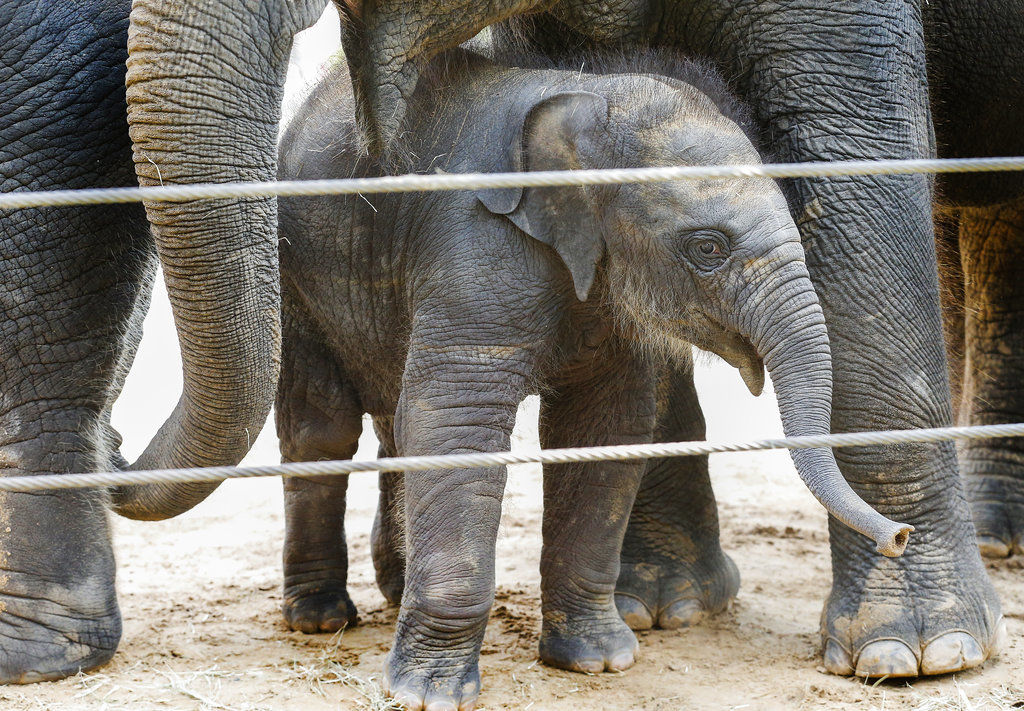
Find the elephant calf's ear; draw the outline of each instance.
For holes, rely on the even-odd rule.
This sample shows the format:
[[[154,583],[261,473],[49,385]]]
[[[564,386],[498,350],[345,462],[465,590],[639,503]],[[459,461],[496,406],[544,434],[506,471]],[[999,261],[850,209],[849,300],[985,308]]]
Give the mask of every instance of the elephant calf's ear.
[[[476,195],[492,213],[505,215],[525,233],[555,249],[570,272],[578,299],[585,302],[594,279],[597,264],[605,251],[594,206],[588,187],[568,186],[542,188],[481,190]],[[608,104],[602,96],[588,92],[564,92],[546,98],[530,106],[512,140],[504,164],[497,169],[504,171],[540,171],[580,169],[584,167],[579,149],[581,145],[594,142],[607,123]]]

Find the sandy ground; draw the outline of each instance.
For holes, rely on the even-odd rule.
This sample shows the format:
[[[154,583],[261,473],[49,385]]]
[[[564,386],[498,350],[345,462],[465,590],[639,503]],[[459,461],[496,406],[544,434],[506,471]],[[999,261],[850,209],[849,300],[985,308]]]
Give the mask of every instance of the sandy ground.
[[[714,456],[711,470],[720,502],[724,544],[738,563],[744,582],[732,609],[689,631],[641,633],[641,660],[626,673],[589,676],[549,669],[537,661],[541,495],[539,471],[533,466],[511,471],[497,553],[497,598],[481,655],[482,709],[552,709],[629,708],[654,709],[983,709],[1024,708],[1024,562],[1012,560],[989,566],[1008,619],[1010,642],[1002,657],[970,672],[906,684],[884,683],[874,686],[820,672],[818,619],[830,577],[824,514],[800,484],[785,452]],[[60,682],[0,689],[0,709],[182,709],[213,710],[382,708],[377,681],[392,636],[394,616],[375,587],[367,543],[376,500],[375,475],[361,475],[352,479],[349,501],[350,591],[360,611],[361,623],[341,636],[308,636],[287,630],[280,613],[283,524],[280,482],[273,480],[229,482],[197,509],[175,520],[155,524],[113,519],[124,636],[114,661],[98,671]],[[138,360],[115,413],[115,425],[125,434],[125,455],[135,456],[175,403],[180,389],[180,364],[165,295],[157,291]],[[770,391],[756,401],[747,394],[736,374],[724,364],[704,363],[697,377],[712,439],[775,436],[782,434]],[[338,41],[330,16],[298,42],[288,86],[292,104]],[[536,401],[528,401],[517,424],[516,447],[536,447]],[[260,436],[247,462],[277,462],[278,455],[271,425]],[[372,458],[377,449],[368,433],[358,456]]]

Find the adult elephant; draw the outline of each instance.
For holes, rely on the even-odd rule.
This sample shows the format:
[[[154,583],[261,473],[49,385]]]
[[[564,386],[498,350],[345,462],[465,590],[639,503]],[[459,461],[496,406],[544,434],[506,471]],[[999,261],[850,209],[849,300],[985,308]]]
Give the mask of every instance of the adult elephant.
[[[382,150],[398,134],[420,65],[438,50],[469,38],[485,26],[526,12],[535,15],[519,32],[553,53],[566,43],[669,44],[715,60],[755,111],[768,153],[784,161],[928,157],[935,152],[929,111],[921,10],[916,2],[705,0],[493,0],[484,4],[471,0],[335,0],[346,19],[342,40],[353,76],[360,118],[371,149]],[[932,183],[925,175],[793,180],[786,185],[831,333],[835,382],[833,429],[842,431],[939,426],[951,422],[950,394],[944,355],[931,213]],[[998,646],[1001,610],[978,553],[952,444],[846,449],[836,452],[842,471],[859,494],[882,513],[912,523],[918,531],[902,559],[884,559],[842,525],[830,522],[834,579],[823,617],[826,668],[838,673],[902,676],[943,673],[979,664]],[[263,0],[246,3],[174,0],[136,0],[133,10],[128,79],[129,115],[141,183],[272,178],[283,60],[281,54],[295,28],[310,20],[322,2]],[[722,570],[693,574],[685,560],[726,560],[718,547],[713,499],[705,476],[686,489],[672,476],[653,480],[638,504],[652,530],[634,530],[642,544],[626,549],[620,587],[654,623],[685,623],[688,612],[673,606],[672,591],[704,584]],[[272,200],[146,206],[158,233],[180,243],[245,242],[251,250],[273,250]],[[688,518],[659,511],[656,503],[687,501]]]
[[[939,181],[938,243],[944,256],[941,272],[945,280],[947,331],[958,418],[964,424],[988,424],[1024,421],[1024,282],[1021,278],[1024,255],[1024,173],[944,176]],[[1024,155],[1024,83],[1012,78],[1024,76],[1024,16],[1018,3],[1005,0],[985,3],[983,13],[974,3],[948,1],[926,5],[925,16],[928,41],[928,65],[939,154],[945,156]],[[1024,441],[1011,439],[969,441],[961,444],[961,464],[981,551],[985,556],[998,557],[1024,553]]]
[[[265,202],[250,205],[251,229],[188,234],[168,228],[156,214],[155,245],[141,205],[25,209],[0,213],[0,258],[5,281],[0,291],[0,474],[5,476],[115,469],[128,466],[116,450],[121,440],[110,424],[110,411],[134,356],[158,261],[163,267],[176,318],[185,364],[185,390],[174,412],[134,466],[141,468],[236,464],[265,420],[275,389],[278,366],[278,283],[272,207]],[[0,0],[0,191],[123,186],[136,184],[124,99],[130,0],[84,0],[75,3]],[[162,518],[184,511],[206,496],[213,487],[185,485],[101,492],[87,491],[0,495],[0,682],[26,682],[58,678],[103,664],[115,651],[121,632],[106,506],[110,497],[119,512],[137,518]],[[288,58],[290,35],[276,49],[283,64]],[[203,207],[214,221],[225,208],[214,203]]]

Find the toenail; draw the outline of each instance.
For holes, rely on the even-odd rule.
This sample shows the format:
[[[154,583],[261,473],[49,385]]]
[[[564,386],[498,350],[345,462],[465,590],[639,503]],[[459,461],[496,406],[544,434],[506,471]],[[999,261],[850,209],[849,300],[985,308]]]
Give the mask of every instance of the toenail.
[[[659,617],[659,626],[663,629],[676,629],[693,626],[702,620],[706,613],[703,605],[698,601],[690,599],[675,601],[666,608]]]
[[[848,676],[853,675],[854,671],[850,653],[835,639],[829,638],[826,643],[823,656],[824,660],[824,665],[827,671],[833,674],[843,676]]]
[[[631,652],[622,652],[612,657],[608,663],[608,669],[611,671],[622,671],[632,666],[635,661],[635,655]]]
[[[973,636],[963,631],[955,631],[942,634],[931,641],[924,647],[921,664],[922,672],[926,674],[939,674],[959,671],[979,665],[985,660],[986,656],[981,646]]]
[[[919,675],[919,662],[917,656],[909,646],[901,640],[891,639],[881,639],[869,642],[862,647],[857,659],[855,671],[856,676],[873,678],[886,676],[891,677],[915,677]]]

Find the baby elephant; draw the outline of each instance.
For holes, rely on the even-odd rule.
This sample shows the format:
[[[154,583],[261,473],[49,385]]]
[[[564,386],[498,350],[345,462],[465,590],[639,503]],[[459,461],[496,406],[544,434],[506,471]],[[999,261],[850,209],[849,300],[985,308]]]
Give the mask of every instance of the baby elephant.
[[[530,393],[542,393],[541,440],[544,447],[649,443],[656,425],[658,378],[665,358],[687,358],[690,343],[716,353],[740,370],[750,390],[760,392],[765,365],[773,378],[787,435],[827,434],[830,425],[831,367],[828,337],[794,224],[779,188],[769,179],[746,179],[287,199],[280,202],[284,351],[276,421],[286,461],[351,458],[356,448],[362,413],[372,414],[387,455],[429,455],[508,450],[517,405]],[[593,72],[501,67],[464,49],[436,59],[420,83],[396,164],[382,165],[362,152],[352,119],[353,101],[339,68],[308,99],[281,142],[281,178],[296,179],[376,175],[395,170],[462,172],[753,163],[760,158],[742,129],[722,111],[733,111],[684,81],[703,70],[681,67],[672,78],[654,76],[642,61],[615,60]],[[402,602],[383,680],[390,693],[410,708],[470,709],[479,693],[478,655],[494,593],[494,555],[505,476],[504,467],[409,474],[404,479],[404,535],[377,535],[384,591]],[[587,672],[626,669],[635,659],[637,639],[618,615],[613,598],[624,531],[645,464],[634,461],[559,465],[545,468],[540,659],[553,666]],[[345,590],[347,565],[343,526],[346,477],[286,481],[285,613],[291,627],[307,631],[338,629],[356,614]],[[829,449],[794,452],[799,473],[832,514],[875,539],[886,555],[900,554],[911,527],[887,521],[856,497],[841,477]],[[400,564],[387,565],[389,541],[405,547],[404,592]]]

